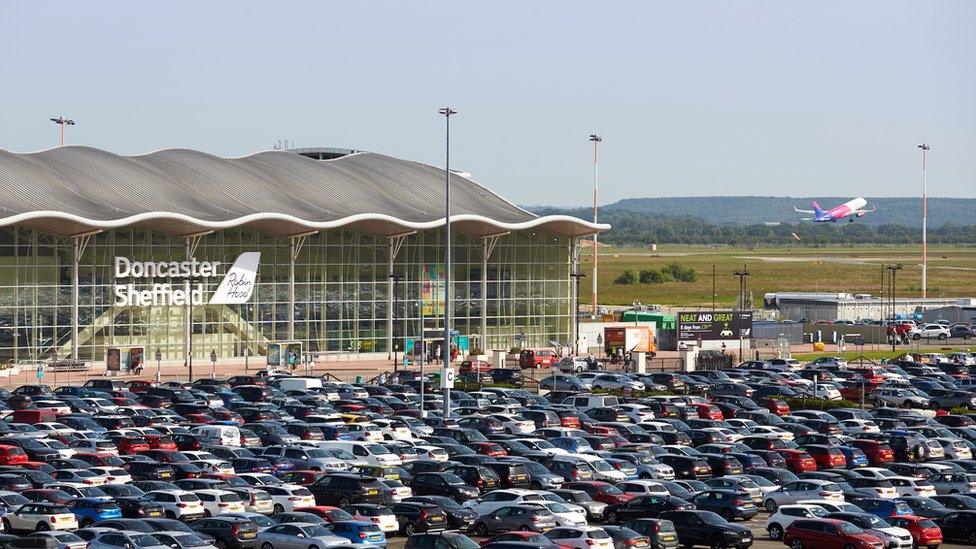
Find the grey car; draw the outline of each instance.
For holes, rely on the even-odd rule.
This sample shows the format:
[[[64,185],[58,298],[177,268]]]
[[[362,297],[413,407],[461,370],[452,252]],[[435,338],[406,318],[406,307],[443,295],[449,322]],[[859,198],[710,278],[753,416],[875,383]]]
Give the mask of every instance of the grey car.
[[[589,380],[584,380],[572,375],[555,375],[545,377],[539,381],[539,388],[551,391],[574,391],[578,392],[591,390],[592,386]]]
[[[528,469],[530,476],[532,488],[536,489],[545,490],[559,488],[565,481],[564,477],[551,472],[543,465],[537,462],[526,460],[517,462],[523,465]]]
[[[549,491],[560,497],[567,503],[578,505],[584,508],[586,512],[588,520],[595,521],[599,521],[603,519],[605,511],[608,506],[607,503],[596,501],[586,492],[581,490],[567,489],[557,489]]]
[[[519,505],[512,505],[499,508],[485,515],[480,516],[475,523],[474,530],[477,535],[484,537],[494,533],[514,531],[527,531],[542,532],[557,526],[556,518],[549,510],[541,506]]]
[[[275,526],[259,532],[256,538],[257,544],[263,549],[307,549],[316,548],[320,549],[345,545],[350,541],[346,538],[334,535],[330,530],[321,524],[303,523],[287,523]]]
[[[53,539],[57,545],[57,549],[86,549],[88,544],[84,539],[73,533],[60,531],[52,531],[50,532],[38,532],[28,535],[27,538],[40,538]]]

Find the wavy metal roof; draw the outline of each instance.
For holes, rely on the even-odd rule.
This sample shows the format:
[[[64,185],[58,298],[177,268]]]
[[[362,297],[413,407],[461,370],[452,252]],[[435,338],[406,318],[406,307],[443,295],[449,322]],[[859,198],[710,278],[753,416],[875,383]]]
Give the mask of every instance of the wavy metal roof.
[[[91,147],[68,146],[26,154],[0,150],[0,226],[18,225],[35,227],[54,234],[67,235],[127,226],[138,226],[175,234],[191,234],[206,230],[245,226],[281,236],[346,226],[385,235],[443,226],[444,169],[374,153],[359,152],[331,160],[316,160],[288,151],[267,151],[239,158],[224,158],[188,149],[168,149],[137,156],[122,156]],[[569,216],[537,216],[510,203],[467,177],[452,173],[452,226],[462,232],[478,235],[537,228],[569,236],[583,236],[610,229],[608,224],[594,224]]]

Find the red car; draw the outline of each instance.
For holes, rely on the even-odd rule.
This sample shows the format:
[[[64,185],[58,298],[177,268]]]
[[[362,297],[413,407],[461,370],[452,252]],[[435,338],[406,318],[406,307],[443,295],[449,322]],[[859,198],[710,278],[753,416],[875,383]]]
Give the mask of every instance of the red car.
[[[493,457],[507,456],[507,452],[502,447],[496,443],[488,442],[472,442],[467,445],[477,453]]]
[[[492,365],[486,361],[476,360],[465,360],[461,362],[459,369],[459,373],[476,372],[487,372],[492,369]]]
[[[320,517],[329,523],[339,521],[355,520],[351,514],[338,507],[326,506],[313,506],[311,507],[302,507],[293,509],[296,512],[304,512],[313,514]]]
[[[157,383],[153,381],[143,380],[133,380],[128,383],[128,390],[133,393],[146,393],[149,389],[157,386]]]
[[[817,470],[817,464],[813,457],[808,453],[803,450],[797,449],[775,449],[774,451],[783,457],[789,470],[797,474],[805,472]]]
[[[128,455],[140,453],[151,450],[151,448],[145,438],[141,437],[121,437],[116,440],[116,445],[120,454],[123,455]]]
[[[721,410],[716,406],[712,404],[698,403],[700,404],[689,404],[688,406],[696,410],[699,418],[704,419],[709,419],[717,421],[722,421],[725,419]]]
[[[594,435],[607,437],[615,435],[619,435],[618,430],[612,427],[604,425],[588,424],[581,427],[588,433]]]
[[[560,424],[562,427],[573,428],[577,429],[581,428],[581,423],[579,418],[577,414],[573,412],[567,411],[557,411],[557,415],[559,416],[560,420]]]
[[[762,398],[757,403],[765,408],[772,413],[778,416],[783,416],[788,415],[792,412],[789,406],[784,400],[773,398]]]
[[[637,493],[625,493],[615,486],[606,482],[598,481],[574,481],[562,484],[562,489],[580,490],[584,491],[593,499],[610,505],[624,503],[636,497]]]
[[[884,467],[886,464],[894,461],[894,454],[893,450],[887,443],[880,441],[865,439],[857,439],[851,442],[851,445],[856,447],[863,451],[867,457],[871,466],[878,467]]]
[[[72,459],[79,459],[91,464],[93,466],[122,466],[125,462],[117,456],[113,454],[105,453],[81,452],[74,455]]]
[[[890,524],[895,527],[903,528],[909,531],[917,547],[921,547],[926,546],[930,549],[934,549],[943,542],[943,537],[941,529],[935,522],[928,518],[916,516],[895,516],[884,519]]]
[[[280,478],[284,483],[295,484],[302,486],[308,486],[315,483],[319,478],[324,477],[326,473],[320,471],[308,470],[291,470],[283,473]]]
[[[176,444],[171,437],[163,435],[144,435],[144,437],[151,449],[176,450],[178,449]]]
[[[867,533],[859,527],[845,521],[834,519],[806,519],[795,521],[788,526],[784,534],[783,543],[789,547],[798,548],[836,548],[885,549],[885,544],[877,537]]]
[[[183,415],[190,423],[198,425],[204,425],[216,423],[217,419],[208,414],[202,413],[188,413]]]
[[[817,469],[830,469],[834,468],[845,469],[847,465],[846,457],[839,449],[824,445],[809,445],[801,448],[811,455],[816,463]]]
[[[25,463],[29,461],[27,454],[20,447],[9,445],[0,445],[0,465],[16,465]]]

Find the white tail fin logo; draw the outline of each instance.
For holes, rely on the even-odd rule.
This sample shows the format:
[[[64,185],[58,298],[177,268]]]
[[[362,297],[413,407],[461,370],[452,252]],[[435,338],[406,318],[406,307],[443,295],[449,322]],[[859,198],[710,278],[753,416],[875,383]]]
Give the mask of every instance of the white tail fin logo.
[[[260,259],[260,252],[246,252],[240,254],[221,282],[209,301],[210,304],[242,304],[247,302],[253,294],[256,282],[256,276]]]

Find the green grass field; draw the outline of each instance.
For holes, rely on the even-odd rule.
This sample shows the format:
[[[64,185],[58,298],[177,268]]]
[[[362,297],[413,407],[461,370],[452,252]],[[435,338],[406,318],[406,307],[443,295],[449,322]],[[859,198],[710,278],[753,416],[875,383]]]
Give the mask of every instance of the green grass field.
[[[807,291],[880,294],[882,264],[903,264],[897,276],[897,296],[920,296],[921,262],[918,247],[786,248],[716,248],[662,245],[655,251],[645,249],[601,247],[599,261],[599,299],[601,304],[628,305],[637,300],[643,303],[682,306],[710,306],[712,297],[712,266],[716,268],[715,284],[718,304],[725,307],[734,304],[738,291],[738,279],[731,274],[746,263],[751,274],[748,285],[758,306],[764,293],[778,291]],[[976,247],[933,247],[928,252],[928,297],[976,296]],[[649,284],[617,285],[612,281],[625,270],[658,269],[673,262],[698,270],[700,278],[694,283],[676,282]],[[589,275],[592,269],[590,251],[583,250],[580,269]],[[589,303],[588,292],[581,290],[581,304]],[[581,288],[589,287],[585,278]]]

